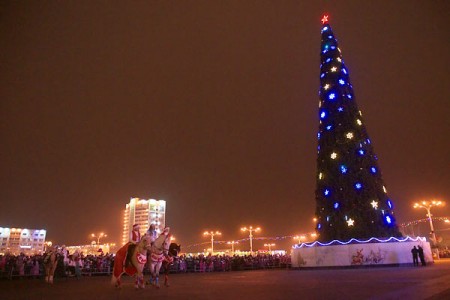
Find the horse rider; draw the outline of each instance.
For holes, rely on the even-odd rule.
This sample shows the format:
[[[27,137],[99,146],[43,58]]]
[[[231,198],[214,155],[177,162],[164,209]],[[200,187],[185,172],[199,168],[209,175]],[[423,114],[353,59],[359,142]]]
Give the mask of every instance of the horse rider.
[[[130,242],[134,243],[135,244],[139,243],[140,239],[141,239],[140,228],[138,224],[134,224],[133,227],[133,229],[130,234]]]
[[[155,240],[157,239],[158,235],[156,229],[156,225],[152,223],[147,231],[147,233],[146,233],[150,238],[151,245],[153,245]]]

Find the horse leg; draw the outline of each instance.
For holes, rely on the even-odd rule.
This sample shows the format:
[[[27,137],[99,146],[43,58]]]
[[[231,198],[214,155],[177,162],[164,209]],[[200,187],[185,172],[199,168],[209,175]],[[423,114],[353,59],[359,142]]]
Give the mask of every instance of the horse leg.
[[[168,278],[169,268],[170,264],[168,263],[163,263],[164,267],[164,284],[167,288],[169,285]]]
[[[148,270],[150,271],[150,275],[146,283],[147,284],[151,284],[149,285],[153,284],[152,279],[152,263],[150,260],[148,263]]]
[[[169,273],[169,269],[170,271],[169,267],[170,265],[168,264],[166,269],[165,270],[165,286],[168,287],[169,287],[169,275],[168,277]]]
[[[151,262],[150,268],[151,266],[150,273],[150,283],[151,285],[155,285],[156,280],[155,279],[156,274],[155,273],[155,269],[156,267],[154,262]]]
[[[138,269],[137,272],[135,275],[135,289],[136,289],[140,288],[140,273]]]
[[[50,273],[49,279],[49,283],[53,284],[54,272],[55,274],[56,266],[56,261],[50,268],[49,275]]]
[[[155,267],[155,286],[156,288],[160,288],[159,281],[159,273],[162,262],[158,262]]]
[[[54,270],[51,268],[49,271],[49,278],[48,283],[53,284],[53,280]]]
[[[144,279],[143,280],[143,275],[142,271],[138,270],[137,274],[136,275],[136,281],[135,288],[145,288]]]
[[[139,275],[139,282],[140,288],[144,289],[145,287],[144,277],[143,272]]]
[[[48,284],[49,280],[49,270],[47,266],[45,266],[45,282],[47,282]]]
[[[119,288],[120,288],[120,277],[121,276],[117,277],[113,274],[111,279],[111,283],[114,287]]]

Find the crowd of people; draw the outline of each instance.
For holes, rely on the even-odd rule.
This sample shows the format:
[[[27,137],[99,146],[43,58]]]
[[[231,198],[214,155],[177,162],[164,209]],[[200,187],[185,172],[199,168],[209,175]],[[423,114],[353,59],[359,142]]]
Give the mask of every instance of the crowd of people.
[[[61,252],[58,256],[58,262],[55,276],[59,277],[68,276],[73,276],[79,278],[83,275],[102,274],[110,274],[110,270],[112,269],[114,258],[112,254],[93,256],[95,255],[85,255],[76,252],[71,255],[65,256]],[[41,277],[44,273],[44,261],[46,256],[38,254],[29,256],[22,254],[18,255],[12,255],[8,254],[4,255],[0,255],[0,278],[25,277]]]
[[[170,271],[172,273],[203,272],[212,272],[244,270],[278,268],[290,268],[290,255],[284,255],[258,254],[256,255],[239,256],[219,255],[181,255],[175,259]],[[112,254],[86,255],[75,253],[65,256],[62,252],[58,257],[58,263],[55,275],[57,277],[72,277],[104,275],[110,275],[113,269],[115,255]],[[0,278],[26,277],[37,278],[43,275],[43,263],[46,255],[35,255],[29,256],[22,254],[16,256],[8,254],[0,257]]]
[[[283,268],[290,268],[290,256],[288,255],[256,254],[258,255],[235,256],[221,255],[206,255],[191,256],[181,255],[174,263],[172,271],[179,272],[202,272],[225,271],[232,271],[258,269]]]

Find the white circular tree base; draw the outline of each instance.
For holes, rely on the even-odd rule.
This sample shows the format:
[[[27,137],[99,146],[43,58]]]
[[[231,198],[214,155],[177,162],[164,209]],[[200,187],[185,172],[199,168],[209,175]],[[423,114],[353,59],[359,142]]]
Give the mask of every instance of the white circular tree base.
[[[424,256],[427,263],[433,262],[430,245],[425,238],[418,237],[414,238],[409,237],[403,238],[392,238],[386,239],[379,239],[373,238],[366,241],[361,241],[354,239],[347,242],[335,241],[326,244],[322,244],[318,242],[294,245],[291,254],[292,267],[296,268],[309,267],[335,267],[358,266],[391,265],[412,264],[413,260],[411,251],[414,246],[421,246],[424,251]]]

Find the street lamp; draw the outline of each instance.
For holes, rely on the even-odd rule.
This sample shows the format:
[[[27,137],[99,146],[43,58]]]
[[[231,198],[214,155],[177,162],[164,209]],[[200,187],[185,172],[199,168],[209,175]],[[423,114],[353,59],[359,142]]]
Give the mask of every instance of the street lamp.
[[[91,235],[92,238],[97,238],[97,245],[101,244],[100,243],[100,238],[105,237],[107,237],[107,234],[106,234],[102,232],[98,234],[97,235],[93,233]]]
[[[268,247],[268,251],[271,252],[271,247],[275,246],[275,244],[273,243],[269,244],[264,244],[265,247]]]
[[[43,244],[45,244],[45,247],[44,252],[48,251],[49,247],[50,249],[52,245],[52,242],[51,241],[47,241]]]
[[[425,201],[414,203],[414,208],[423,208],[427,210],[427,216],[429,220],[431,232],[433,242],[437,247],[437,242],[433,224],[432,219],[431,208],[433,207],[437,207],[445,205],[446,204],[442,201],[438,201],[435,200],[431,201]],[[437,257],[439,260],[439,253],[437,250]]]
[[[213,249],[214,243],[214,236],[217,235],[221,235],[221,232],[217,231],[216,232],[210,231],[211,232],[205,231],[203,235],[206,236],[210,235],[211,237],[211,255],[213,255],[214,247]]]
[[[247,227],[249,228],[245,227],[241,228],[241,231],[245,232],[247,231],[249,232],[250,246],[250,253],[253,254],[252,246],[253,232],[258,232],[262,230],[259,227],[255,228],[254,228],[251,226]]]
[[[304,235],[299,235],[295,236],[292,238],[298,240],[298,244],[300,244],[302,240],[306,239],[306,236]]]
[[[236,241],[228,241],[227,244],[231,245],[232,249],[232,253],[234,254],[234,245],[239,243]]]

